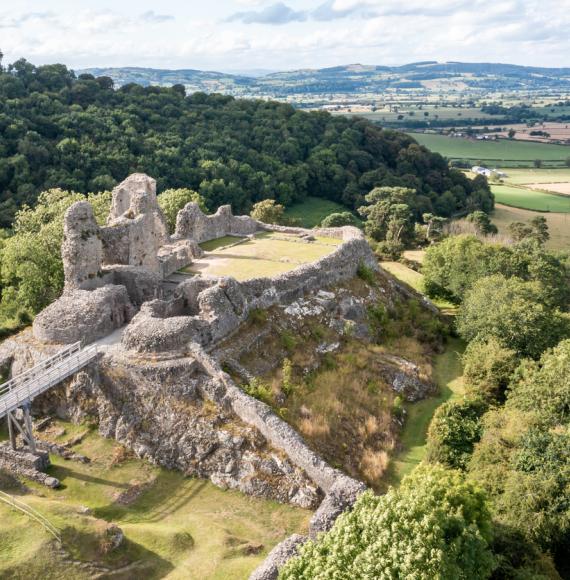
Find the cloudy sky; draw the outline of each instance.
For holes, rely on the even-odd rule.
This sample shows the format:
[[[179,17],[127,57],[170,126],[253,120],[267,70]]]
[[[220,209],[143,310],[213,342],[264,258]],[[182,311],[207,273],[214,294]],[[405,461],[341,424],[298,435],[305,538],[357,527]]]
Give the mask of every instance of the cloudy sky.
[[[373,64],[401,64],[421,60],[449,60],[499,62],[545,66],[570,66],[570,0],[166,0],[16,0],[0,0],[0,48],[5,54],[4,63],[23,57],[36,64],[63,62],[74,68],[97,66],[147,66],[165,68],[194,68],[227,71],[258,69],[278,70],[354,63]]]

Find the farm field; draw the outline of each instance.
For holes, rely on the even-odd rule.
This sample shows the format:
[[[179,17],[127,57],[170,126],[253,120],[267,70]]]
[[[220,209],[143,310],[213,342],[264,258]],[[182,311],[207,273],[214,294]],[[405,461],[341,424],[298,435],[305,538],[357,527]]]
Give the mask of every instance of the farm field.
[[[508,170],[508,176],[504,180],[510,184],[521,185],[527,185],[535,183],[547,184],[554,183],[570,183],[570,168],[551,169],[523,168],[513,168]]]
[[[215,245],[216,239],[210,242],[213,249],[206,252],[204,257],[196,260],[182,272],[194,274],[204,274],[222,276],[232,276],[239,280],[245,280],[258,277],[268,277],[289,271],[300,265],[315,261],[329,254],[342,241],[329,238],[318,238],[313,242],[309,243],[299,240],[293,236],[279,235],[269,233],[257,235],[255,239],[246,241],[232,247],[222,247],[218,249]]]
[[[496,204],[495,209],[491,216],[492,221],[498,228],[500,233],[508,233],[507,229],[509,224],[516,221],[528,222],[534,217],[538,215],[545,217],[549,225],[550,238],[545,245],[549,248],[556,250],[570,250],[570,213],[542,213]]]
[[[323,219],[332,213],[343,212],[347,211],[346,207],[333,201],[322,198],[314,197],[307,197],[304,201],[286,208],[285,213],[285,217],[287,218],[300,220],[300,227],[311,228],[319,225]]]
[[[506,205],[544,212],[570,213],[570,196],[556,195],[518,186],[502,185],[492,185],[491,188],[497,202]]]
[[[443,120],[456,120],[461,123],[467,120],[482,119],[488,119],[490,124],[496,123],[500,125],[501,119],[496,116],[485,113],[478,107],[451,107],[427,105],[422,105],[421,110],[416,106],[403,105],[398,107],[397,112],[386,109],[371,111],[358,111],[358,107],[352,108],[350,112],[338,113],[364,117],[372,121],[377,122],[401,123],[403,125],[411,121],[421,121],[434,119]],[[400,115],[404,118],[399,119]]]
[[[220,490],[208,481],[186,478],[180,473],[169,471],[134,458],[114,441],[101,438],[94,430],[90,432],[73,450],[90,457],[91,463],[85,464],[52,456],[51,474],[61,480],[63,486],[56,491],[27,481],[28,490],[8,485],[0,476],[0,487],[47,517],[61,531],[64,554],[56,551],[55,541],[38,523],[0,503],[0,554],[0,577],[16,579],[33,578],[71,578],[81,580],[95,577],[94,572],[85,567],[87,563],[103,564],[114,568],[125,567],[123,572],[106,574],[102,577],[159,579],[164,577],[202,579],[246,578],[273,546],[291,533],[306,530],[310,511],[249,497],[237,492]],[[105,529],[112,521],[125,533],[125,540],[119,548],[105,552]],[[56,438],[61,442],[85,427],[57,421],[56,428],[65,434]]]
[[[570,155],[570,146],[505,140],[493,141],[480,141],[432,134],[416,133],[408,133],[417,141],[431,150],[437,152],[450,159],[463,159],[475,163],[479,161],[491,162],[498,167],[506,167],[510,165],[529,166],[537,159],[548,165],[561,166]]]

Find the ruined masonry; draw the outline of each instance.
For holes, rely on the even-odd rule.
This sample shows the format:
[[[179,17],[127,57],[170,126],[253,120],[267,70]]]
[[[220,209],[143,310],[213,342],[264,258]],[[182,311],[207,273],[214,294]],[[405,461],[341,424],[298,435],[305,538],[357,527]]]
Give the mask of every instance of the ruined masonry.
[[[0,347],[0,365],[13,376],[67,345],[80,341],[85,345],[117,335],[115,343],[69,380],[34,400],[33,411],[56,413],[76,421],[95,416],[101,433],[131,447],[139,457],[191,475],[207,478],[222,487],[311,508],[319,506],[311,521],[310,536],[330,528],[339,514],[353,503],[366,486],[330,466],[307,446],[300,435],[265,404],[247,395],[223,370],[211,351],[220,340],[236,332],[252,310],[290,304],[306,295],[354,277],[360,263],[377,270],[377,263],[360,229],[349,227],[309,230],[264,224],[246,216],[233,216],[230,205],[221,207],[214,215],[205,215],[195,203],[189,203],[178,214],[175,234],[170,236],[157,201],[155,180],[143,174],[133,174],[114,189],[111,210],[105,226],[98,226],[89,202],[76,202],[65,214],[62,253],[66,283],[62,296],[37,316],[31,333],[5,341]],[[203,254],[198,243],[229,235],[247,237],[264,230],[305,237],[315,235],[342,240],[326,257],[271,278],[256,278],[241,282],[229,277],[171,276]],[[276,578],[279,568],[306,538],[295,536],[278,546],[252,577],[258,579]]]

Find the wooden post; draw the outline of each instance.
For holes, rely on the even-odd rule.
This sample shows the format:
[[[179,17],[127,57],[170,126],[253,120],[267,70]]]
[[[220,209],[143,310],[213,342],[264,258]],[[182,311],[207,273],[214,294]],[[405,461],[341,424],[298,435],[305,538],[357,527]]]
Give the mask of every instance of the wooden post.
[[[24,415],[25,429],[27,433],[27,442],[30,449],[32,453],[36,453],[36,449],[35,440],[33,434],[33,430],[32,423],[30,415],[30,404],[28,403],[23,406]]]
[[[16,434],[13,427],[12,422],[12,414],[13,413],[9,412],[6,417],[7,417],[8,428],[9,434],[10,443],[13,450],[16,450]]]

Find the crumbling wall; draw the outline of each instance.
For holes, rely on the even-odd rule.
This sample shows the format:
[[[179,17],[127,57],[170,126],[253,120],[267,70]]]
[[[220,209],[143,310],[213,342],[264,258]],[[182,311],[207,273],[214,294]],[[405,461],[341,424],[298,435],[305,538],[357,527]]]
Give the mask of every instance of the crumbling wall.
[[[89,287],[93,288],[101,285],[102,244],[100,236],[99,226],[96,222],[91,205],[85,200],[74,204],[66,210],[64,217],[64,238],[61,250],[64,269],[65,285],[66,290],[70,290]]]
[[[197,203],[190,202],[177,215],[174,239],[190,238],[199,243],[229,235],[238,235],[242,236],[254,234],[260,227],[260,223],[248,216],[233,216],[230,205],[221,206],[214,215],[205,215]]]
[[[134,314],[135,310],[124,285],[107,285],[91,291],[78,289],[69,291],[42,311],[33,321],[33,331],[35,338],[43,342],[52,343],[70,344],[79,341],[89,343],[107,335],[130,321]]]
[[[355,277],[359,265],[363,263],[374,269],[379,268],[372,252],[362,233],[357,228],[345,227],[323,232],[337,237],[342,236],[344,241],[329,255],[313,263],[304,265],[272,278],[257,278],[242,282],[227,278],[202,278],[208,287],[202,288],[195,298],[198,307],[185,315],[180,313],[173,317],[168,315],[169,308],[165,305],[158,314],[157,308],[143,308],[135,317],[123,335],[123,343],[126,348],[140,352],[162,352],[171,349],[181,352],[190,341],[207,346],[234,332],[254,308],[267,308],[280,303],[288,303],[312,291]],[[305,233],[311,230],[300,230]]]

